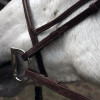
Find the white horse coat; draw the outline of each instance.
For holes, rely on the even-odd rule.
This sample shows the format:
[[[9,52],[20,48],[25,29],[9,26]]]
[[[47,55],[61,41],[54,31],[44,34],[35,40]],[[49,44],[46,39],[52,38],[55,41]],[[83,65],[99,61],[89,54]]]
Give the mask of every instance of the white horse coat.
[[[81,80],[85,80],[93,82],[100,84],[100,55],[100,11],[96,14],[91,16],[86,19],[78,25],[68,31],[58,39],[52,43],[42,50],[42,53],[44,65],[48,75],[51,78],[59,81],[60,82],[71,82]],[[0,13],[0,66],[6,62],[11,60],[10,56],[11,56],[10,52],[10,48],[13,47],[21,49],[25,51],[26,51],[32,47],[31,39],[30,38],[28,32],[22,4],[22,0],[12,0]],[[35,28],[37,28],[56,18],[58,16],[71,6],[77,2],[79,0],[29,0],[31,9],[32,10],[33,18],[35,24]],[[40,41],[48,35],[49,35],[49,33],[53,31],[78,14],[87,8],[90,3],[96,1],[94,0],[93,0],[88,3],[82,7],[70,16],[67,19],[51,28],[45,32],[44,32],[38,36],[39,41]],[[33,69],[38,68],[36,62],[35,58],[33,58]]]

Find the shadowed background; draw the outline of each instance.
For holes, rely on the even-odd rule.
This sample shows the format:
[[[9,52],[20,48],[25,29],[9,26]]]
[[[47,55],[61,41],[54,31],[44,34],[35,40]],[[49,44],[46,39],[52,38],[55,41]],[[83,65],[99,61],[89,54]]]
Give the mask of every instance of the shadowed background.
[[[69,88],[82,94],[85,96],[87,96],[94,100],[100,100],[100,87],[98,87],[88,83],[77,83],[73,84],[67,85]],[[34,97],[34,86],[32,85],[28,86],[18,95],[18,96],[10,98],[2,98],[1,96],[0,100],[35,100]],[[47,88],[43,87],[43,96],[44,100],[69,100],[65,98],[64,97],[59,95],[52,91]]]

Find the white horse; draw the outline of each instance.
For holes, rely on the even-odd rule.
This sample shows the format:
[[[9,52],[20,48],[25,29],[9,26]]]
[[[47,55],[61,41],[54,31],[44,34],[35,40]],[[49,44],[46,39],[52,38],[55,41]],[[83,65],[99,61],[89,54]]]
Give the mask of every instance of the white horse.
[[[74,82],[84,80],[98,84],[100,84],[100,54],[100,12],[98,12],[98,13],[89,17],[82,22],[78,25],[68,31],[58,39],[49,45],[43,50],[42,51],[43,60],[46,71],[49,77],[60,82]],[[26,51],[32,47],[32,45],[27,28],[26,22],[23,9],[22,0],[12,0],[0,13],[0,68],[8,68],[4,66],[11,66],[9,62],[11,61],[11,53],[10,48],[12,47],[20,49]],[[35,28],[37,28],[45,24],[54,19],[61,14],[67,9],[77,2],[79,0],[29,0],[30,5],[33,16],[33,19],[35,23]],[[7,85],[5,87],[2,83],[0,86],[0,95],[3,96],[12,96],[18,93],[20,89],[20,85],[15,81],[10,80],[9,84],[5,84]],[[76,11],[70,16],[65,20],[39,35],[38,37],[39,41],[40,41],[48,35],[49,35],[49,33],[53,31],[68,21],[87,8],[91,2],[93,2],[96,0],[91,0],[90,2],[86,4]],[[35,58],[33,56],[33,67],[34,69],[38,69]],[[12,94],[13,90],[17,88],[17,90],[19,86],[19,90],[15,93]],[[7,73],[3,74],[6,75]],[[6,91],[5,93],[3,92]]]

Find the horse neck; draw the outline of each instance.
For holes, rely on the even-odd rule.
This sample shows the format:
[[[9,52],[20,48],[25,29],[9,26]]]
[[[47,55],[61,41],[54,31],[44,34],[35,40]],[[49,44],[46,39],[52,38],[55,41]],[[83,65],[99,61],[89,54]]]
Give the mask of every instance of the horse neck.
[[[62,13],[67,6],[67,8],[69,7],[77,1],[78,0],[35,0],[37,1],[33,0],[29,0],[29,2],[32,12],[34,21],[36,21],[35,26],[38,27],[52,20]],[[5,30],[2,30],[4,26],[8,28],[9,27],[10,29],[11,23],[14,26],[16,23],[17,20],[18,24],[21,23],[25,24],[24,21],[25,23],[24,13],[22,4],[22,0],[12,0],[0,13],[0,22],[2,22],[1,27],[2,25],[1,30],[3,31]],[[22,20],[24,22],[22,22],[18,20]],[[7,27],[7,23],[9,23],[9,26],[8,25]],[[1,33],[0,36],[2,35]],[[56,17],[55,15],[56,13]],[[6,30],[8,30],[7,28]],[[43,20],[44,19],[46,20]],[[16,21],[13,21],[14,20]]]
[[[13,38],[17,36],[23,34],[21,33],[25,34],[25,30],[27,33],[27,27],[24,15],[24,9],[23,11],[22,1],[20,0],[12,0],[0,13],[0,23],[1,21],[0,28],[0,37],[4,37],[6,34],[6,37],[10,37],[13,36],[12,40]],[[78,1],[79,0],[35,0],[37,1],[33,0],[29,0],[30,7],[33,15],[34,25],[35,23],[35,28],[36,28],[54,19],[62,13],[68,8]],[[49,33],[47,31],[45,35],[44,33],[43,36],[38,39],[41,40]],[[55,29],[56,28],[58,27],[56,25],[55,27],[51,29],[51,31]],[[28,34],[28,32],[25,36],[24,34],[24,38],[27,38]],[[80,9],[81,12],[84,9]],[[72,17],[68,17],[68,21],[70,18]],[[60,23],[58,26],[61,25]],[[84,8],[86,8],[85,5]],[[77,14],[78,13],[74,14],[77,15]],[[72,16],[73,18],[73,13]],[[49,32],[50,34],[50,29]],[[64,21],[65,23],[65,20]]]
[[[30,4],[33,16],[33,20],[35,21],[35,26],[36,28],[41,26],[47,23],[48,22],[49,22],[54,19],[61,14],[67,9],[77,2],[79,0],[38,0],[36,1],[34,6],[33,7],[34,1],[30,0]],[[39,16],[40,15],[42,16]]]

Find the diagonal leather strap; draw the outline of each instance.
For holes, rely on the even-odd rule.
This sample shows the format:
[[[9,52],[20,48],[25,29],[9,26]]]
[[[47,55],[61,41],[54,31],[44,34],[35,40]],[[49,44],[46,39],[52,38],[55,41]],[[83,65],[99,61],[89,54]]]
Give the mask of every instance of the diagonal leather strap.
[[[68,89],[68,87],[64,85],[59,84],[58,82],[50,79],[51,78],[45,77],[45,76],[38,73],[32,70],[32,71],[28,69],[27,68],[25,75],[29,77],[31,79],[39,83],[44,86],[45,86],[59,94],[63,96],[72,100],[93,100],[87,97],[83,96],[80,94]]]
[[[72,6],[59,16],[57,18],[50,22],[34,30],[35,29],[31,30],[34,32],[34,35],[37,35],[48,29],[58,23],[62,21],[75,11],[80,7],[86,3],[90,1],[91,0],[80,0]]]
[[[37,52],[41,50],[46,46],[49,44],[64,33],[68,30],[70,29],[81,22],[85,19],[92,14],[96,13],[100,8],[100,1],[99,0],[89,6],[89,8],[88,8],[77,16],[65,24],[61,27],[57,29],[57,30],[53,32],[48,36],[40,42],[38,43],[33,47],[21,56],[24,58],[22,59],[26,60],[31,57]]]
[[[36,42],[38,42],[37,40],[35,41],[36,43],[34,47],[28,51],[23,55],[24,60],[28,59],[28,57],[30,57],[34,55],[35,54],[36,54],[48,44],[50,43],[57,38],[62,34],[68,30],[69,29],[73,27],[79,23],[92,14],[96,12],[100,9],[100,0],[97,0],[96,2],[90,5],[88,9],[87,9],[83,12],[71,20],[67,23],[63,25],[63,26],[59,28],[55,31],[53,32],[46,38],[39,43]],[[72,100],[92,100],[88,98],[81,95],[70,90],[66,87],[62,85],[59,84],[59,83],[52,80],[47,77],[45,77],[45,76],[38,73],[30,70],[28,69],[27,68],[25,75],[26,73],[26,76],[39,83],[42,85],[43,85],[62,95]],[[32,20],[29,20],[31,17],[32,16],[27,16],[27,15],[29,12],[27,8],[26,6],[26,9],[23,10],[26,10],[26,18],[27,20],[28,18],[29,22],[27,22],[29,26],[30,27],[28,27],[31,38],[33,37],[34,39],[34,36],[32,34],[32,23],[31,25]],[[33,42],[31,43],[34,43],[34,40],[32,40]],[[24,6],[26,5],[25,3]],[[22,0],[24,1],[26,0]]]

